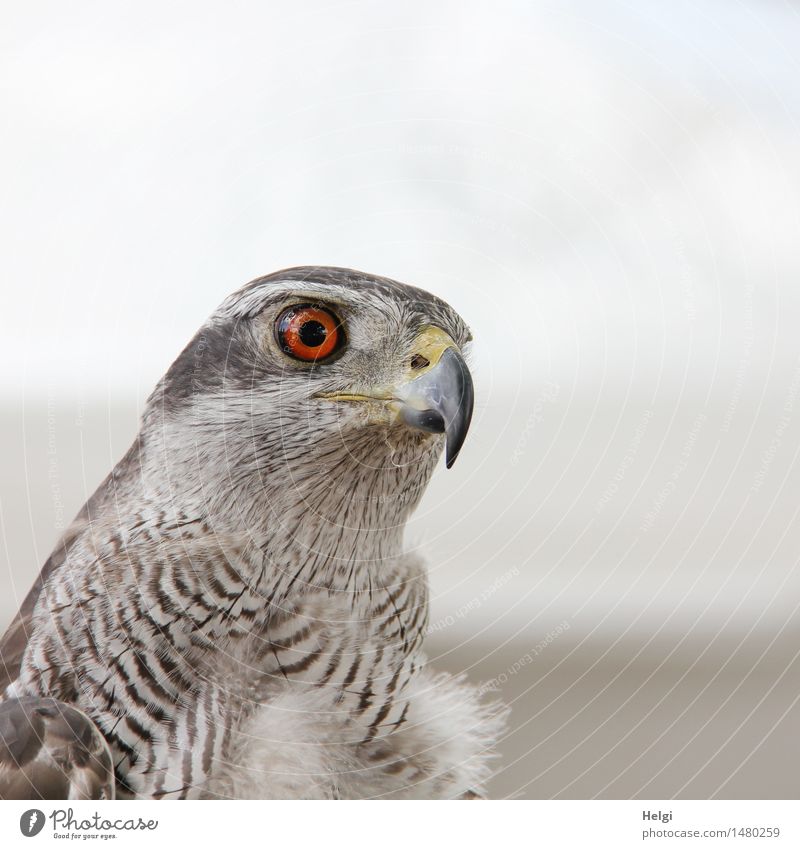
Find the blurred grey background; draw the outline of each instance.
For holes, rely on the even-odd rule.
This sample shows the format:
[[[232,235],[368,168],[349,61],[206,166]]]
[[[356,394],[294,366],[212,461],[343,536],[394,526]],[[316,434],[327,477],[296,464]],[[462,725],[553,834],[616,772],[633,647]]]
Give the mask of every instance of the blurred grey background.
[[[204,318],[227,293],[255,276],[295,263],[353,266],[429,288],[450,301],[473,326],[478,407],[470,439],[452,472],[439,471],[409,531],[409,543],[428,552],[433,592],[430,659],[498,690],[513,712],[492,792],[501,797],[797,798],[800,755],[800,462],[800,156],[800,13],[789,2],[478,2],[138,3],[6,4],[0,31],[2,304],[0,628],[8,622],[61,531],[132,440],[142,405],[154,383]]]

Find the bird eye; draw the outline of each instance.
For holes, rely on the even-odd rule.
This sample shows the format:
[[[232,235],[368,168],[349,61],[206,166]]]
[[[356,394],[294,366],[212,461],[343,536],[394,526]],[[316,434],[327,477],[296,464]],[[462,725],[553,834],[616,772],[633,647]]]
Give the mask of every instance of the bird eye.
[[[281,349],[292,358],[307,362],[314,362],[327,358],[341,348],[344,341],[344,333],[340,321],[332,312],[325,308],[308,304],[302,304],[287,308],[279,316],[276,323],[276,336]]]

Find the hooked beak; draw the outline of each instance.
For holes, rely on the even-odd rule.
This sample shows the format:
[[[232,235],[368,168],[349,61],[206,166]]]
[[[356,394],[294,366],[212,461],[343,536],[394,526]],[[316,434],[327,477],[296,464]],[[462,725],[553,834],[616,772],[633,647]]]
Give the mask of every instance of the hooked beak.
[[[326,393],[319,396],[330,400],[347,401],[376,401],[383,402],[395,408],[401,421],[408,426],[426,432],[446,435],[446,468],[451,468],[457,458],[466,437],[472,417],[474,402],[474,388],[469,370],[455,342],[440,328],[429,326],[422,331],[415,342],[406,379],[397,386],[375,388],[374,394]]]
[[[403,402],[400,411],[401,419],[409,426],[428,432],[446,434],[446,468],[451,468],[457,458],[466,437],[472,417],[474,402],[474,390],[471,375],[459,350],[445,333],[438,331],[445,340],[437,340],[441,348],[434,360],[430,358],[430,350],[422,355],[431,363],[420,374],[398,388],[396,397]]]

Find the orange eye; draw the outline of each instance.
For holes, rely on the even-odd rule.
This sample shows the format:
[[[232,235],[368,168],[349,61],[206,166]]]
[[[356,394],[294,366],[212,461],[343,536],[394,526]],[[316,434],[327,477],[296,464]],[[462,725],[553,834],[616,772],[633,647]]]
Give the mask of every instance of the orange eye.
[[[282,350],[287,354],[299,360],[310,362],[318,361],[328,357],[340,348],[344,340],[344,335],[340,322],[336,316],[327,309],[308,304],[302,304],[287,308],[280,315],[276,323],[276,335]]]

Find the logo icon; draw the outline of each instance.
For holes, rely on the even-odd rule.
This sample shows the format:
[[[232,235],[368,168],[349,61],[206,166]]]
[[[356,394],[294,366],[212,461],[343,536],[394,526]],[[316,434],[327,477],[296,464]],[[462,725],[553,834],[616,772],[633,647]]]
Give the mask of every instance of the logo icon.
[[[30,837],[38,835],[45,825],[45,815],[40,809],[31,809],[24,812],[20,818],[20,829],[23,835]]]

